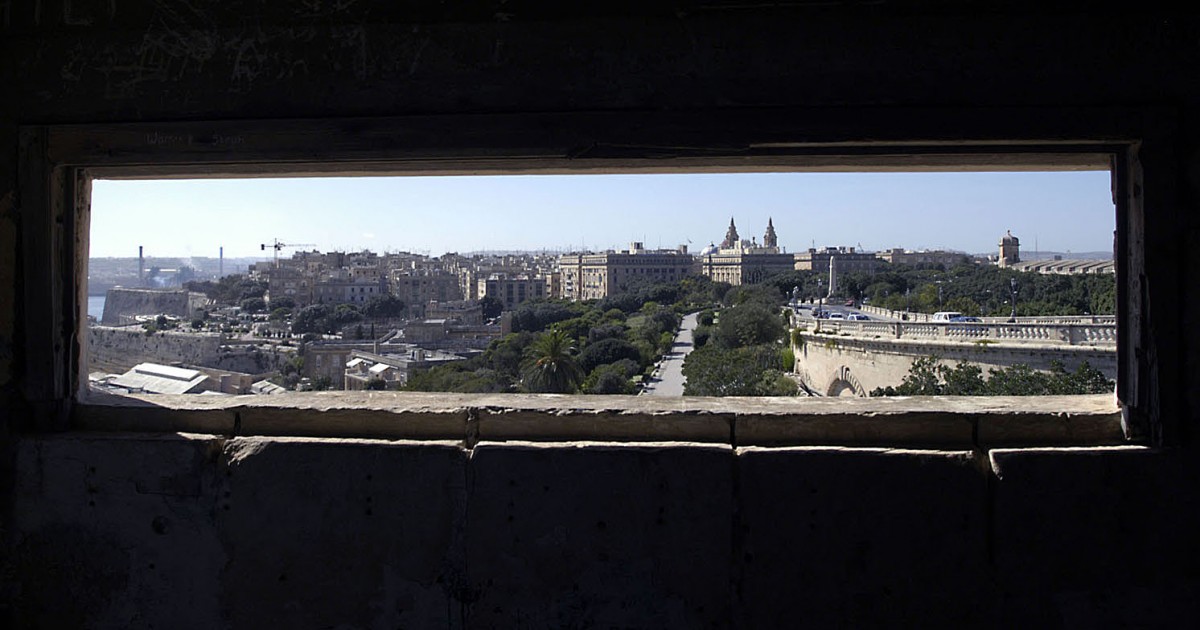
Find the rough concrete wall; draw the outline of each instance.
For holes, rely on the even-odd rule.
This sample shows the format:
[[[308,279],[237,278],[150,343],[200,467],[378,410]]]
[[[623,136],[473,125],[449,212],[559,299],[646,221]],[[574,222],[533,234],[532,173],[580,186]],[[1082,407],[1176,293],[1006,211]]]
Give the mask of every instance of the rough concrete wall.
[[[1178,391],[1148,391],[1163,414],[1181,427],[1167,452],[1095,450],[994,453],[992,467],[958,453],[907,454],[866,451],[739,451],[736,457],[681,447],[648,454],[617,449],[594,456],[572,445],[537,451],[500,445],[466,452],[443,445],[325,444],[115,436],[32,437],[3,445],[4,520],[20,625],[115,627],[255,625],[305,616],[317,625],[598,626],[681,620],[688,625],[790,626],[806,619],[864,625],[972,620],[982,625],[1158,625],[1195,618],[1199,472],[1194,435],[1200,404],[1200,334],[1180,334],[1177,354],[1143,360],[1177,376]],[[191,3],[123,0],[105,3],[8,2],[0,16],[0,187],[0,413],[13,424],[25,352],[20,319],[24,290],[16,127],[26,124],[595,110],[736,110],[743,107],[795,107],[796,136],[810,138],[802,108],[963,107],[985,128],[1019,132],[1026,113],[989,107],[1159,105],[1161,121],[1180,126],[1176,144],[1143,159],[1158,172],[1143,190],[1149,201],[1170,199],[1145,220],[1157,234],[1144,247],[1151,267],[1142,269],[1159,334],[1199,330],[1200,298],[1182,272],[1200,265],[1200,162],[1197,158],[1200,43],[1195,16],[1042,9],[1037,3],[918,3],[758,10],[740,5],[609,3],[589,8],[511,2],[446,9],[442,3]]]
[[[107,292],[101,324],[116,325],[130,323],[129,319],[135,315],[155,315],[162,314],[183,318],[190,318],[198,307],[204,304],[204,295],[181,290],[175,291],[159,291],[140,289],[130,289],[114,288]]]
[[[1117,622],[1154,625],[1196,614],[1200,583],[1189,564],[1200,552],[1195,490],[1153,489],[1153,479],[1189,472],[1181,459],[1125,447],[1066,450],[964,452],[829,448],[730,448],[726,446],[486,443],[469,450],[443,442],[67,434],[20,441],[13,540],[19,589],[15,607],[18,627],[672,628],[883,626],[1091,626]],[[1123,484],[1094,482],[1117,477],[1150,484],[1142,490]]]

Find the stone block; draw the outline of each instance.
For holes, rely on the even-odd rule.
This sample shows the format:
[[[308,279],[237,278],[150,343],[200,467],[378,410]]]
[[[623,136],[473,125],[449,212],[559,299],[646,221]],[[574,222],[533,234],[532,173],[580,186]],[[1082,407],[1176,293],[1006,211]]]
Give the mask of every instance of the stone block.
[[[585,443],[549,445],[484,443],[477,446],[471,460],[470,508],[467,543],[470,579],[475,597],[467,616],[471,628],[555,628],[578,627],[613,628],[723,628],[729,625],[729,546],[731,538],[731,453],[728,447],[687,444],[652,444],[622,445]]]
[[[749,628],[942,626],[970,624],[980,614],[979,603],[988,593],[986,553],[986,477],[974,463],[971,452],[799,447],[774,449],[751,447],[738,450],[739,544],[735,549],[738,626]]]
[[[226,560],[213,517],[219,481],[215,473],[221,440],[212,437],[180,435],[135,436],[112,434],[67,434],[20,439],[16,449],[16,479],[11,536],[14,569],[19,588],[14,607],[15,627],[164,628],[222,628],[219,610],[221,568]]]
[[[457,444],[446,442],[396,442],[356,439],[268,438],[237,438],[226,444],[228,488],[217,505],[217,523],[229,556],[222,575],[225,615],[235,627],[253,628],[286,627],[334,628],[461,627],[458,600],[462,582],[461,535],[464,511],[466,454]]]
[[[1130,616],[1136,610],[1181,611],[1180,602],[1190,602],[1190,617],[1200,617],[1200,603],[1185,594],[1200,592],[1195,560],[1200,557],[1200,497],[1195,480],[1200,469],[1181,454],[1128,445],[1124,447],[1008,449],[990,452],[995,477],[995,559],[998,585],[1003,589],[1012,623],[1051,622],[1090,625],[1097,620],[1107,623],[1141,625],[1156,617]]]

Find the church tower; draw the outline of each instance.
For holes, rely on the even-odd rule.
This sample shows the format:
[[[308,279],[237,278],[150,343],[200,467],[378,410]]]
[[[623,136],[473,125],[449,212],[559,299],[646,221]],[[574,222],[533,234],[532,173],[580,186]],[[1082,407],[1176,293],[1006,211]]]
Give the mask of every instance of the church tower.
[[[721,245],[721,248],[726,249],[731,249],[736,247],[739,245],[740,239],[732,217],[724,240]]]
[[[777,236],[771,218],[769,218],[763,242],[763,247],[768,248],[777,248]]]

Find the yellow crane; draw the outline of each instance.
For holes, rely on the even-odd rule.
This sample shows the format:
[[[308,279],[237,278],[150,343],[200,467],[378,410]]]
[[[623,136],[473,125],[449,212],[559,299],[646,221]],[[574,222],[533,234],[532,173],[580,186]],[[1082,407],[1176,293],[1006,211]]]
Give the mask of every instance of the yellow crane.
[[[284,248],[311,247],[315,247],[315,244],[306,244],[284,243],[275,238],[272,243],[266,244],[260,244],[261,251],[265,251],[270,246],[274,252],[274,267],[278,268],[278,258],[280,250]]]

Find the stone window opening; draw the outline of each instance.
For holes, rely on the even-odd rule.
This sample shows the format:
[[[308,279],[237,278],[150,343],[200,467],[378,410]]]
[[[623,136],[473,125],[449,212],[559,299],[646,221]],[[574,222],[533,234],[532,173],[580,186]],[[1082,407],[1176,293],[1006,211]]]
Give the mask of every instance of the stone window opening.
[[[53,427],[121,428],[148,427],[167,417],[173,430],[214,429],[216,433],[264,432],[359,436],[458,437],[460,424],[467,442],[480,437],[483,419],[493,420],[499,436],[557,439],[564,437],[699,439],[744,444],[917,445],[969,444],[1006,445],[1110,444],[1147,435],[1143,414],[1124,377],[1137,369],[1123,347],[1116,406],[1091,400],[1068,412],[1080,422],[1023,432],[1011,428],[1017,424],[1033,425],[1032,418],[1062,418],[1063,400],[1055,406],[1006,401],[968,401],[965,407],[936,402],[906,406],[904,401],[852,401],[840,410],[787,408],[781,411],[770,401],[672,401],[666,408],[635,400],[597,402],[583,397],[550,398],[531,395],[498,402],[496,397],[395,395],[386,401],[345,395],[330,403],[313,396],[284,405],[184,401],[177,399],[98,400],[86,391],[79,331],[81,278],[86,271],[88,208],[91,177],[238,176],[250,173],[296,176],[407,171],[445,173],[482,168],[513,172],[557,172],[568,167],[553,159],[516,157],[491,163],[459,157],[450,162],[426,156],[369,160],[359,158],[319,164],[276,161],[272,140],[215,151],[195,139],[206,137],[197,130],[179,137],[192,139],[181,147],[137,146],[148,125],[138,124],[125,129],[78,130],[51,127],[26,130],[27,143],[35,148],[23,161],[23,180],[44,191],[48,219],[65,211],[74,217],[53,230],[63,247],[56,252],[27,251],[26,260],[53,260],[46,274],[62,290],[32,310],[52,315],[47,325],[34,326],[35,332],[59,341],[54,358],[33,360],[31,367],[49,378],[30,380],[41,385],[39,423]],[[945,168],[946,159],[965,159],[977,168],[997,161],[1010,168],[1026,168],[1024,159],[1043,167],[1076,168],[1103,160],[1114,166],[1114,195],[1118,208],[1118,282],[1128,255],[1129,229],[1123,220],[1133,175],[1128,168],[1130,144],[1084,144],[1080,146],[1011,150],[990,153],[928,152],[930,168]],[[913,168],[912,158],[897,147],[843,147],[836,160],[871,169],[893,169],[888,160],[905,162],[904,168]],[[536,428],[516,420],[522,414],[532,417],[573,416],[611,420],[606,429],[560,426]],[[785,163],[802,170],[813,155],[828,168],[827,154],[800,146],[769,157],[759,169],[778,169]],[[347,409],[356,419],[343,425],[320,422],[321,409]],[[689,168],[618,160],[602,168],[625,170]],[[290,410],[322,426],[305,429],[281,419],[280,410]],[[949,428],[979,413],[996,417],[970,420],[967,439]],[[406,426],[383,428],[380,420],[399,415],[412,420]],[[94,146],[137,147],[129,153],[97,151]],[[230,161],[229,150],[259,152]],[[49,155],[56,147],[76,150],[78,155]],[[648,427],[632,427],[634,417],[649,417]],[[939,417],[931,426],[916,419],[931,413]],[[831,416],[845,420],[843,427],[827,428]],[[1117,318],[1128,320],[1130,307],[1122,303]],[[694,164],[721,163],[721,159],[706,156]],[[79,143],[79,134],[99,141],[91,145]],[[1015,424],[995,420],[1008,415],[1020,419]],[[880,416],[896,416],[900,422],[879,422]],[[785,401],[799,406],[813,401]],[[261,123],[244,123],[251,130]],[[160,152],[169,159],[153,159]]]

